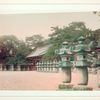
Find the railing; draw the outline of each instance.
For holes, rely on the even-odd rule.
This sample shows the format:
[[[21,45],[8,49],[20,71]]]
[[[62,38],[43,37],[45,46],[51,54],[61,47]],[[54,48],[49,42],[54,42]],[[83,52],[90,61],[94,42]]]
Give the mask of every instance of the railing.
[[[46,62],[43,61],[39,62],[36,64],[37,70],[37,71],[42,72],[59,72],[59,61],[50,61]]]
[[[32,64],[27,64],[13,65],[4,65],[0,64],[0,71],[29,71],[36,70],[36,66],[35,66]]]

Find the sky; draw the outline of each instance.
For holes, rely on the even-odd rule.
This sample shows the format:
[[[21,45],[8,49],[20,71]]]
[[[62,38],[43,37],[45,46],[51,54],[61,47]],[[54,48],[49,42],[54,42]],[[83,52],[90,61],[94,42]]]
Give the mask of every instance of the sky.
[[[93,12],[68,12],[66,13],[38,13],[34,14],[36,13],[30,14],[0,14],[0,35],[10,35],[12,34],[16,36],[17,38],[22,39],[23,39],[24,41],[25,37],[32,36],[34,34],[39,34],[45,37],[46,38],[48,38],[48,34],[52,34],[51,27],[59,26],[60,27],[67,26],[69,23],[74,22],[85,22],[85,25],[90,29],[94,30],[100,28],[100,17],[96,16],[98,15],[93,14]]]

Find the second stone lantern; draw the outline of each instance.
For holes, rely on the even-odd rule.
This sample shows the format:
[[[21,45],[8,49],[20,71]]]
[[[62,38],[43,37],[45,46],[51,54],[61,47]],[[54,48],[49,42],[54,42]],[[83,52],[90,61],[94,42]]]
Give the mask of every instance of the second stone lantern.
[[[75,47],[75,50],[73,52],[75,55],[75,66],[77,70],[78,76],[77,74],[78,80],[78,85],[80,86],[80,90],[81,89],[85,90],[83,89],[89,89],[86,87],[88,84],[88,67],[90,66],[88,61],[87,60],[87,56],[90,50],[89,46],[88,45],[83,42],[85,42],[85,38],[82,36],[78,38],[78,43]],[[79,89],[79,87],[77,88]]]

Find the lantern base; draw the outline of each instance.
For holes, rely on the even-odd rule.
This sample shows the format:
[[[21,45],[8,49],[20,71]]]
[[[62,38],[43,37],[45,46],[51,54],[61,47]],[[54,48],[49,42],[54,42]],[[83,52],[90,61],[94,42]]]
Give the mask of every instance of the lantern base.
[[[73,85],[72,84],[66,83],[62,83],[64,84],[59,84],[58,89],[61,90],[65,90],[68,91],[66,90],[71,91],[73,87]]]
[[[92,91],[94,89],[91,87],[86,86],[88,85],[79,85],[74,87],[73,86],[73,90],[78,91]]]

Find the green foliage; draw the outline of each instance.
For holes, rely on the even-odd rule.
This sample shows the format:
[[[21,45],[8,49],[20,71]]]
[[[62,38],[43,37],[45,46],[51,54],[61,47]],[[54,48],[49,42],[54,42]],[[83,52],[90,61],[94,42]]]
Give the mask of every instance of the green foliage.
[[[71,23],[67,26],[62,28],[56,27],[52,27],[52,29],[53,33],[49,35],[51,40],[51,42],[56,43],[57,42],[61,44],[63,41],[73,42],[77,42],[76,41],[79,36],[85,36],[89,34],[90,32],[91,34],[91,30],[90,30],[87,28],[86,27],[84,23],[82,22],[73,22]]]
[[[100,29],[98,29],[94,31],[95,37],[96,40],[99,41],[100,41]]]
[[[27,63],[26,57],[31,51],[30,47],[27,45],[26,44],[26,43],[22,41],[17,39],[15,36],[11,35],[5,36],[6,35],[0,37],[0,44],[5,45],[6,49],[6,58],[4,59],[4,63],[7,64],[23,64]]]
[[[43,59],[47,60],[51,60],[56,58],[60,59],[60,56],[57,54],[55,54],[55,50],[59,47],[56,45],[55,46],[51,46],[43,57]]]
[[[4,36],[0,36],[0,43],[4,44],[5,46],[6,44],[7,49],[13,48],[17,46],[19,44],[19,40],[13,35],[2,35]]]
[[[69,46],[74,43],[78,43],[77,42],[78,37],[82,36],[86,36],[85,37],[90,34],[92,34],[92,31],[90,29],[86,28],[85,24],[82,22],[73,22],[71,23],[67,26],[62,27],[64,28],[59,28],[58,26],[56,27],[52,27],[52,34],[49,35],[50,38],[49,43],[53,45],[49,48],[49,49],[46,55],[44,56],[48,58],[53,58],[57,56],[58,57],[55,53],[55,50],[60,48],[62,44],[62,42],[66,41],[69,42]]]
[[[42,35],[36,34],[35,35],[28,37],[26,37],[26,43],[31,46],[33,47],[37,47],[36,48],[44,45],[44,37],[40,36]]]
[[[31,51],[29,47],[23,42],[22,41],[19,45],[18,49],[17,47],[16,57],[15,58],[17,63],[19,64],[23,64],[27,63],[26,57],[30,52]]]
[[[26,41],[25,42],[18,39],[13,35],[3,35],[5,36],[1,36],[0,39],[0,44],[4,45],[6,48],[5,50],[7,50],[3,53],[7,53],[5,55],[4,63],[7,64],[16,64],[14,65],[19,64],[26,64],[30,62],[26,59],[26,58],[28,54],[32,51],[33,51],[32,47],[36,47],[34,48],[41,46],[45,45],[44,44],[44,41],[42,36],[40,35],[34,35],[31,37],[27,37]],[[47,40],[46,41],[47,43]]]

